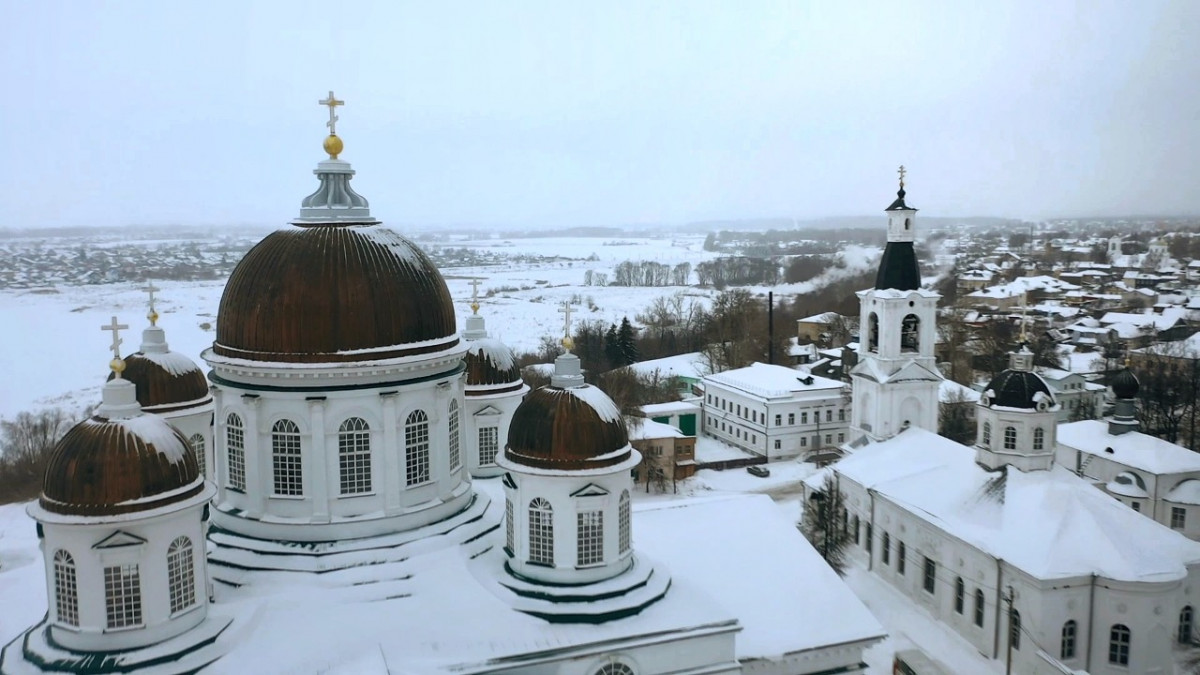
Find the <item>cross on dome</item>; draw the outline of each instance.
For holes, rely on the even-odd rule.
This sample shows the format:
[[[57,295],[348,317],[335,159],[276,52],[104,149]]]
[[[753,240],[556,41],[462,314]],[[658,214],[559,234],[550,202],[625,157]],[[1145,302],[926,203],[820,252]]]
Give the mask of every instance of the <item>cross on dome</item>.
[[[336,107],[344,105],[344,101],[336,99],[333,91],[331,89],[326,99],[318,101],[319,104],[329,107],[329,121],[326,123],[330,130],[330,135],[336,135],[336,123],[339,119],[336,114]]]
[[[149,310],[147,316],[152,326],[156,324],[157,319],[159,316],[155,307],[155,293],[161,289],[153,285],[153,283],[148,280],[148,285],[142,289],[148,293],[149,301]]]
[[[573,346],[573,341],[571,337],[571,325],[572,305],[568,299],[561,304],[563,305],[557,310],[564,315],[563,334],[562,343],[565,349],[571,350]]]
[[[478,291],[480,284],[480,278],[472,278],[469,284],[472,287],[471,306],[473,313],[477,313],[479,308],[478,295]]]
[[[102,325],[100,329],[112,332],[113,341],[110,347],[113,353],[113,358],[109,365],[118,378],[125,367],[125,362],[121,359],[119,350],[122,340],[119,335],[120,330],[128,329],[129,325],[119,324],[116,316],[113,316],[109,325]]]
[[[902,190],[904,187],[904,181],[906,174],[906,170],[904,165],[900,165],[898,170],[899,178],[899,185]]]

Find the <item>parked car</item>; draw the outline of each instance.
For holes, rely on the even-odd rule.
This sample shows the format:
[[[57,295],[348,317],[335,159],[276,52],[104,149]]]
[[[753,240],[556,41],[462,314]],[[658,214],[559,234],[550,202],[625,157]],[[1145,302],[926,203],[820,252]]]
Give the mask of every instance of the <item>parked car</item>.
[[[766,466],[758,465],[751,465],[746,467],[747,472],[758,477],[768,477],[770,474],[770,470]]]

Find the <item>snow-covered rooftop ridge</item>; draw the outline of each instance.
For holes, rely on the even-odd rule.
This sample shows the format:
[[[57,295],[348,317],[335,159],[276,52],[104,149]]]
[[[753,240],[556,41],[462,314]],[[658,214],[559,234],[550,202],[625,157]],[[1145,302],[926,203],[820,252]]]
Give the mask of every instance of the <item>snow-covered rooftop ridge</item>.
[[[154,363],[173,376],[178,376],[200,370],[199,366],[188,357],[180,353],[171,351],[159,352],[147,352],[143,351],[140,355],[144,358]]]
[[[647,404],[640,407],[641,411],[648,416],[652,416],[667,415],[679,413],[696,413],[700,411],[701,407],[697,401],[674,401],[662,403]]]
[[[1111,460],[1155,475],[1200,471],[1200,454],[1179,445],[1139,432],[1131,432],[1112,436],[1108,431],[1108,422],[1099,420],[1085,420],[1058,425],[1057,440],[1059,444],[1084,453]]]
[[[1007,466],[1004,481],[996,482],[1001,473],[987,471],[976,463],[975,450],[919,428],[911,428],[890,439],[865,445],[836,464],[837,471],[952,535],[1041,579],[1051,579],[1094,574],[1118,581],[1165,581],[1186,577],[1186,566],[1200,561],[1200,545],[1125,506],[1061,466],[1027,473]],[[990,495],[1001,489],[998,500]]]
[[[674,376],[692,379],[699,379],[709,372],[705,358],[701,352],[693,352],[638,362],[626,367],[641,375],[653,375],[657,372],[661,376],[670,377]]]
[[[646,419],[635,425],[628,425],[628,436],[631,441],[636,440],[667,438],[686,438],[687,436],[677,429],[669,424],[658,422],[652,420]]]
[[[844,385],[840,382],[783,366],[756,362],[748,366],[707,376],[706,380],[741,390],[747,393],[765,398],[785,398],[796,392],[841,389]]]
[[[489,338],[471,340],[468,344],[468,353],[481,355],[487,359],[500,370],[506,371],[515,367],[515,360],[511,349],[497,339]]]

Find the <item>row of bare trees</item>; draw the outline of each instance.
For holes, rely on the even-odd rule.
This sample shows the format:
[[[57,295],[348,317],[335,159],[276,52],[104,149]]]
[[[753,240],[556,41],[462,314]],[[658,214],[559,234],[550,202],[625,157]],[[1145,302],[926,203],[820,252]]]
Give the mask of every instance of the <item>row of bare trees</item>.
[[[78,420],[60,407],[34,412],[22,412],[12,419],[0,420],[0,503],[29,499],[37,495],[40,489],[47,461],[55,445]]]

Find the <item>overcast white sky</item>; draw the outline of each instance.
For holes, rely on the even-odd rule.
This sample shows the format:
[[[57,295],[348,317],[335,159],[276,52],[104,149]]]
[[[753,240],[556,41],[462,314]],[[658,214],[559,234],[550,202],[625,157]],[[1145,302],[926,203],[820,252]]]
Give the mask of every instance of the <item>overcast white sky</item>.
[[[391,224],[621,225],[767,216],[815,217],[879,212],[893,198],[896,165],[908,166],[910,201],[929,215],[1044,216],[1200,213],[1200,1],[942,2],[642,2],[348,3],[7,2],[0,74],[5,151],[0,170],[8,199],[0,226],[195,223],[281,223],[295,216],[301,198],[313,190],[327,112],[315,103],[331,88],[346,102],[338,129],[358,175],[353,184]]]

